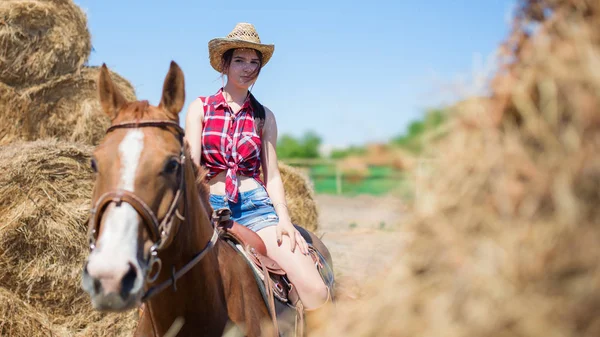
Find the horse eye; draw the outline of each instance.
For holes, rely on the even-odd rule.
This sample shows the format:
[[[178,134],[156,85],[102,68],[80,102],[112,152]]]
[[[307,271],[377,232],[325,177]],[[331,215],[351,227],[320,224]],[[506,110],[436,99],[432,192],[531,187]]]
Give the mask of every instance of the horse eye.
[[[90,166],[94,173],[97,173],[98,172],[96,160],[92,158],[90,161]]]
[[[171,174],[175,173],[178,169],[180,164],[175,158],[170,158],[166,163],[163,169],[163,172],[167,174]]]

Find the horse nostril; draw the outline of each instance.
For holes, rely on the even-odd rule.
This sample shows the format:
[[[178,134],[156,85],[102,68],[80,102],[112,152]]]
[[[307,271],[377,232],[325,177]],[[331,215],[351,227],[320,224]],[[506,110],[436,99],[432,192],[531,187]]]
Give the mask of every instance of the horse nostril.
[[[122,279],[121,284],[121,290],[120,295],[124,300],[127,298],[134,286],[137,275],[136,269],[132,263],[129,263],[129,269]]]
[[[100,281],[101,280],[95,279],[93,281],[94,290],[96,294],[100,294],[102,291],[102,285]]]

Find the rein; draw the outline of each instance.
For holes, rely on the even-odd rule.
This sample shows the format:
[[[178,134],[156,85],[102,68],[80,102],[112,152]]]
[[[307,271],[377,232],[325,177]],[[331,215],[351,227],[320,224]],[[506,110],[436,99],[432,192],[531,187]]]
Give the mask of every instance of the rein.
[[[155,265],[159,266],[154,277],[146,276],[150,283],[154,282],[160,273],[162,265],[158,252],[169,247],[177,233],[181,224],[185,219],[185,201],[183,205],[183,215],[178,211],[185,196],[185,190],[184,166],[186,158],[184,148],[184,131],[175,121],[157,120],[150,121],[128,122],[113,125],[108,128],[106,134],[116,129],[125,128],[157,127],[162,128],[171,127],[175,129],[181,145],[179,161],[179,186],[174,198],[161,222],[149,206],[139,197],[132,192],[121,189],[107,192],[100,197],[90,211],[89,227],[88,231],[90,252],[96,248],[100,219],[105,210],[113,202],[118,207],[124,202],[132,206],[140,216],[144,225],[148,232],[153,243],[148,253],[147,267],[150,273]],[[176,291],[176,281],[184,275],[196,265],[215,244],[219,236],[216,227],[211,238],[202,250],[195,255],[191,260],[177,272],[173,266],[171,272],[171,278],[147,290],[142,297],[143,303],[170,286]]]

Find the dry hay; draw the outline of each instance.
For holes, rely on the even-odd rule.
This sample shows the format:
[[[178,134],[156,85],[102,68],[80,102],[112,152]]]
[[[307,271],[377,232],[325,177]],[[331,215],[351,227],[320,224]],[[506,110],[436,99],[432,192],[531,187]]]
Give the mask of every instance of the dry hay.
[[[20,336],[43,337],[57,334],[56,330],[45,316],[20,299],[12,293],[0,287],[0,336]]]
[[[63,76],[47,82],[41,85],[28,88],[22,92],[23,96],[29,98],[32,103],[28,112],[22,137],[28,141],[45,138],[55,138],[60,140],[78,142],[93,145],[97,145],[104,135],[106,129],[110,124],[110,120],[101,109],[97,92],[97,81],[100,67],[83,67],[76,73]],[[135,92],[131,84],[125,79],[111,71],[111,77],[113,81],[127,100],[136,100]]]
[[[75,332],[93,323],[102,331],[112,325],[112,321],[120,319],[125,315],[110,315],[106,317],[92,310],[88,297],[80,287],[80,273],[87,253],[86,228],[84,223],[87,218],[92,187],[92,174],[89,164],[91,147],[80,144],[76,145],[52,141],[39,141],[28,143],[14,143],[0,148],[0,218],[2,222],[0,233],[0,286],[7,289],[36,310],[46,315],[50,323],[68,331]],[[112,332],[133,324],[125,319],[122,324],[111,328]],[[21,316],[15,316],[13,320],[20,320]]]
[[[310,180],[306,177],[297,169],[283,163],[279,162],[279,168],[284,187],[287,202],[291,219],[293,223],[301,226],[313,232],[318,231],[318,211],[314,197],[313,188]]]
[[[600,59],[600,4],[596,1],[533,1],[520,1],[522,8],[509,42],[510,62],[498,73],[493,96],[483,115],[465,111],[467,123],[459,123],[440,146],[431,167],[430,188],[422,191],[414,221],[407,224],[406,230],[413,238],[398,260],[397,268],[369,288],[372,295],[370,301],[339,305],[333,321],[312,336],[584,336],[600,336],[600,226]],[[535,34],[529,33],[532,20],[536,24]]]
[[[364,155],[350,155],[340,160],[337,168],[341,174],[343,174],[344,178],[354,182],[360,181],[368,176],[369,172],[369,166],[365,159]]]
[[[87,26],[87,19],[83,11],[70,0],[3,0],[0,4],[0,81],[12,85],[21,87],[44,82],[55,76],[61,76],[73,72],[87,61],[91,51],[91,38]]]
[[[23,134],[24,122],[29,102],[27,99],[20,96],[15,89],[0,82],[0,145],[6,144],[18,139],[20,134]]]
[[[409,170],[413,168],[415,159],[414,158],[415,156],[408,151],[399,147],[386,144],[372,144],[368,145],[363,159],[366,164],[370,166],[388,166],[398,170]]]
[[[88,323],[93,319],[94,321],[80,330],[75,331],[71,330],[67,336],[80,337],[131,337],[137,325],[137,310],[131,310],[122,314],[108,314],[101,318],[99,314],[95,312],[92,318],[88,318],[82,317],[82,322]]]
[[[50,323],[51,314],[45,314],[41,311],[33,307],[13,293],[1,287],[0,288],[0,336],[23,337],[43,337],[50,336],[73,337],[108,337],[131,336],[135,326],[135,317],[136,312],[132,311],[125,315],[120,315],[110,314],[103,318],[89,324],[80,330]],[[88,317],[88,320],[82,320],[85,322],[91,321],[93,318]]]

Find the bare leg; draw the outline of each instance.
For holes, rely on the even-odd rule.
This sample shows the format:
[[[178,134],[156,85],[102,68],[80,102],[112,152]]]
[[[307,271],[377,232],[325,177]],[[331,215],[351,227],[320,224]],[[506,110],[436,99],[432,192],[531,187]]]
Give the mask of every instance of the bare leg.
[[[276,227],[271,225],[256,232],[263,240],[266,246],[268,257],[276,261],[283,270],[285,270],[289,279],[295,286],[305,309],[309,310],[320,307],[328,298],[328,290],[321,277],[311,257],[303,254],[297,247],[293,253],[291,250],[289,237],[286,235],[282,236],[282,242],[281,246],[277,246]]]

